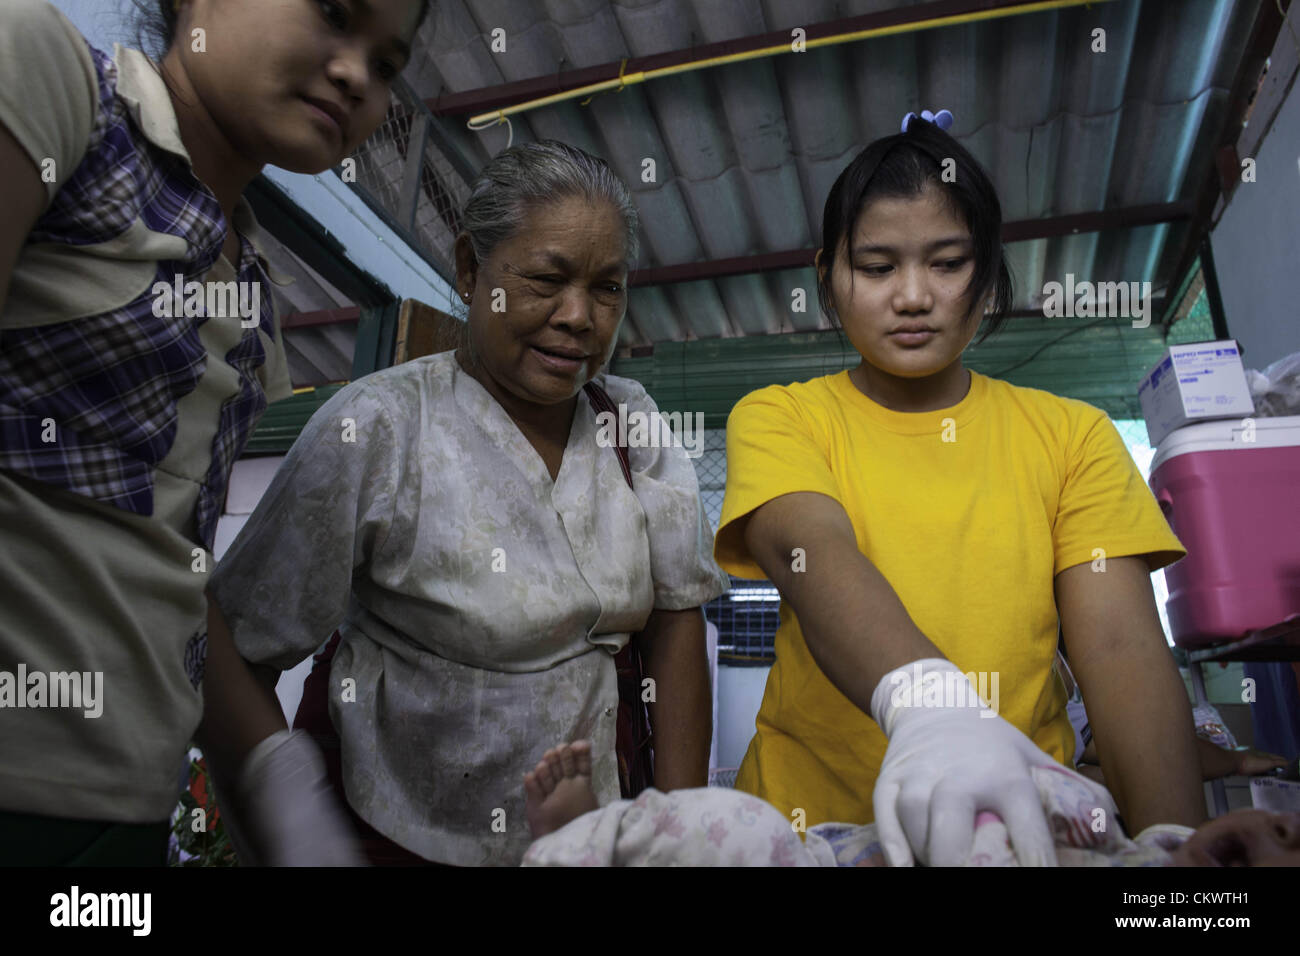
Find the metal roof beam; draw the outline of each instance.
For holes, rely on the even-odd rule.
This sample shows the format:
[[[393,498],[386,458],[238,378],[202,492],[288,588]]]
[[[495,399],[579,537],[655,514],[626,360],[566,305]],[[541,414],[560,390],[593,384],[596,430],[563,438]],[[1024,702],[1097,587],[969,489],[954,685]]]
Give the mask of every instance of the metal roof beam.
[[[579,69],[457,93],[445,94],[425,100],[430,111],[437,116],[473,114],[505,107],[603,82],[619,80],[623,74],[651,71],[701,60],[750,52],[792,42],[789,30],[772,32]],[[1026,12],[1035,12],[1044,4],[1022,0],[936,0],[931,2],[813,24],[805,27],[807,41],[842,34],[996,10],[1027,7]]]
[[[1188,199],[1179,202],[1119,208],[1094,212],[1004,223],[1002,229],[1002,241],[1010,243],[1116,229],[1124,229],[1189,219],[1193,211],[1193,203]],[[629,286],[655,285],[787,269],[807,268],[813,265],[816,249],[801,249],[781,252],[635,270],[628,277]]]

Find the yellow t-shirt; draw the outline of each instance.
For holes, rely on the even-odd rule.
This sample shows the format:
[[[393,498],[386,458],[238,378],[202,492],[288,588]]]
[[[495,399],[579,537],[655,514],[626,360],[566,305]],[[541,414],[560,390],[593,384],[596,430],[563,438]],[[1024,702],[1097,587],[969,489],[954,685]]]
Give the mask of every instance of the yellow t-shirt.
[[[1056,573],[1100,557],[1145,556],[1153,571],[1185,554],[1106,414],[1085,403],[971,373],[971,389],[957,405],[933,412],[905,413],[889,410],[863,395],[844,372],[803,383],[763,388],[746,396],[734,407],[727,424],[728,484],[714,554],[723,568],[740,577],[765,578],[745,548],[738,519],[784,493],[817,492],[838,500],[852,521],[859,549],[890,583],[919,629],[963,672],[987,673],[981,692],[1004,718],[1062,764],[1071,760],[1074,740],[1062,684],[1052,673],[1059,625],[1052,584]],[[792,609],[783,601],[775,644],[776,658],[736,785],[790,814],[797,806],[806,812],[806,823],[873,821],[872,791],[888,741],[872,718],[849,701],[817,668]]]

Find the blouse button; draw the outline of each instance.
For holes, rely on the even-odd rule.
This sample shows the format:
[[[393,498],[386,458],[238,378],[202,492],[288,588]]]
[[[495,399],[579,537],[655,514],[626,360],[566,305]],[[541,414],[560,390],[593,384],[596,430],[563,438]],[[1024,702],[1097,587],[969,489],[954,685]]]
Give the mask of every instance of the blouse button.
[[[613,708],[607,708],[603,711],[607,717],[613,715]]]

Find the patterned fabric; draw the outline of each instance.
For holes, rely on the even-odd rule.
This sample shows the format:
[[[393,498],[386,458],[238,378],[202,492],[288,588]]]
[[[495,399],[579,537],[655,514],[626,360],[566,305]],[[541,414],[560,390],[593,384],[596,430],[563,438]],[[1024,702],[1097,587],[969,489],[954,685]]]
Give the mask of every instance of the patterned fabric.
[[[875,824],[824,823],[810,828],[801,843],[794,829],[795,822],[767,803],[742,792],[716,787],[668,792],[648,790],[635,801],[620,800],[582,816],[532,844],[523,859],[524,866],[632,866],[679,865],[702,866],[887,866]],[[1149,829],[1135,841],[1123,834],[1112,797],[1103,787],[1061,766],[1034,768],[1032,773],[1062,866],[1169,866],[1171,852],[1192,834],[1190,828],[1169,825]],[[965,866],[1018,866],[1004,823],[994,813],[982,812],[976,818],[972,847]]]
[[[619,797],[614,750],[618,694],[613,657],[656,610],[696,608],[727,590],[727,579],[710,556],[712,539],[692,464],[681,447],[630,447],[631,489],[612,450],[599,444],[594,409],[580,394],[557,477],[497,401],[446,352],[377,372],[338,391],[309,421],[253,514],[216,569],[209,585],[244,659],[288,670],[314,652],[337,627],[343,636],[328,676],[330,717],[340,739],[347,801],[376,831],[424,858],[457,865],[517,864],[530,842],[520,781],[554,740],[592,740],[594,788],[604,800]],[[649,417],[656,407],[640,384],[610,375],[602,383],[612,400]]]
[[[177,773],[201,717],[208,573],[192,552],[199,541],[210,547],[229,469],[261,406],[292,394],[286,358],[269,294],[262,296],[256,329],[229,315],[185,315],[184,299],[254,288],[284,281],[255,255],[261,232],[247,200],[239,198],[229,219],[242,251],[231,263],[221,253],[228,227],[215,199],[194,177],[170,93],[155,65],[140,51],[116,45],[111,58],[92,48],[72,23],[47,0],[3,0],[0,4],[0,121],[43,176],[44,209],[18,253],[0,316],[0,661],[40,662],[43,670],[102,673],[107,704],[95,720],[67,708],[9,710],[0,724],[0,808],[21,813],[138,824],[165,819],[176,805]],[[174,292],[152,296],[158,282]]]
[[[201,684],[205,670],[207,651],[207,635],[206,630],[200,630],[192,634],[185,647],[184,654],[184,665],[192,687],[197,691]]]
[[[166,457],[176,438],[178,401],[194,390],[208,363],[199,329],[212,318],[199,305],[197,317],[173,306],[173,317],[159,316],[152,284],[133,301],[112,311],[49,324],[0,330],[0,467],[140,515],[153,514],[154,468]],[[184,258],[157,262],[155,280],[173,286],[179,274],[185,282],[202,280],[221,255],[226,229],[224,216],[212,192],[195,178],[185,158],[155,148],[136,125],[127,101],[117,93],[118,65],[106,54],[91,47],[99,88],[99,106],[87,153],[31,232],[28,242],[91,246],[120,238],[139,221],[155,232],[182,237],[188,244]],[[257,328],[249,327],[225,358],[241,377],[239,393],[223,404],[209,472],[202,483],[196,508],[198,535],[210,550],[230,471],[267,402],[256,372],[268,359]],[[270,281],[251,243],[241,240],[239,282],[260,282],[262,331],[275,338]],[[58,440],[48,440],[51,422]],[[240,321],[233,315],[215,321]]]
[[[732,789],[702,788],[664,793],[652,788],[642,792],[635,801],[621,800],[577,818],[561,829],[532,843],[521,864],[525,866],[836,866],[836,858],[828,843],[810,835],[806,845],[788,818],[762,800]]]

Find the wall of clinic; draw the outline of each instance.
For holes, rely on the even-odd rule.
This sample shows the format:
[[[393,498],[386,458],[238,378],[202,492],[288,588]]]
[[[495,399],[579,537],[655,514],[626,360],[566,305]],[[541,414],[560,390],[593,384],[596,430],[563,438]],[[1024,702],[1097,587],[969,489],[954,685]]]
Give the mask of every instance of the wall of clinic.
[[[1273,123],[1256,154],[1255,181],[1238,184],[1212,236],[1212,246],[1229,334],[1242,344],[1246,367],[1260,369],[1300,349],[1300,253],[1296,246],[1296,225],[1300,210],[1300,93],[1296,89],[1297,63],[1300,58],[1300,5],[1292,5],[1274,53],[1259,101],[1249,120],[1253,123]],[[1269,102],[1265,95],[1270,82],[1288,90],[1274,118],[1275,101]]]

